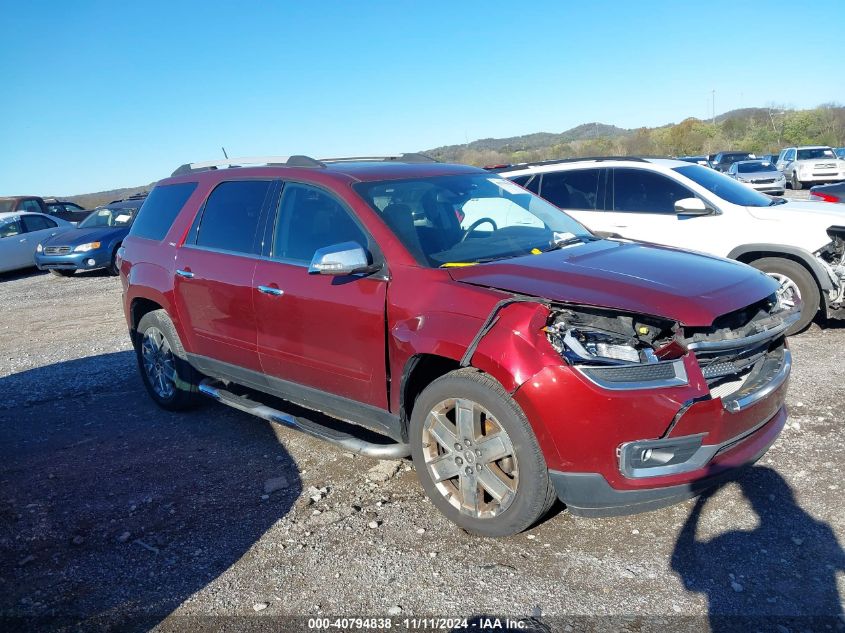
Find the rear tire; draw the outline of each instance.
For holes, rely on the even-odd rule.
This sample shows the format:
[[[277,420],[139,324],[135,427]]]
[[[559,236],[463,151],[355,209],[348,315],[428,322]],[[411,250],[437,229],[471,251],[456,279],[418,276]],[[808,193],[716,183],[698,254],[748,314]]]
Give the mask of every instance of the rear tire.
[[[76,271],[75,270],[57,269],[50,269],[50,273],[58,277],[70,277],[74,275]]]
[[[188,362],[187,356],[172,322],[164,309],[150,311],[142,317],[138,325],[136,337],[136,357],[143,382],[150,396],[162,408],[173,411],[189,409],[199,403],[198,386],[201,376]]]
[[[778,292],[789,301],[788,293],[797,291],[798,296],[804,304],[800,318],[787,330],[786,335],[792,335],[802,331],[811,323],[819,308],[821,295],[817,282],[806,268],[793,260],[775,257],[753,260],[750,265],[768,274],[777,280],[782,285]]]
[[[521,409],[499,383],[487,375],[471,369],[461,369],[436,379],[421,393],[414,405],[409,430],[412,456],[420,483],[435,506],[449,519],[464,530],[481,536],[498,537],[516,534],[530,527],[550,510],[556,497],[541,450],[529,423]],[[460,409],[462,425],[457,423]]]

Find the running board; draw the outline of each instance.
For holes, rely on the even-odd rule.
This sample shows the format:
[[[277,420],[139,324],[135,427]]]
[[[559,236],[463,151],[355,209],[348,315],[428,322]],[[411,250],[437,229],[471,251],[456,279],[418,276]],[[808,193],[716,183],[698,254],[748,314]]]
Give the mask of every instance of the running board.
[[[348,451],[377,459],[396,459],[410,456],[410,445],[403,443],[381,444],[366,441],[339,430],[328,427],[301,417],[296,417],[250,399],[246,396],[240,396],[221,387],[217,381],[206,379],[200,383],[198,388],[201,393],[214,399],[223,404],[271,422],[298,430],[318,439],[324,440]]]

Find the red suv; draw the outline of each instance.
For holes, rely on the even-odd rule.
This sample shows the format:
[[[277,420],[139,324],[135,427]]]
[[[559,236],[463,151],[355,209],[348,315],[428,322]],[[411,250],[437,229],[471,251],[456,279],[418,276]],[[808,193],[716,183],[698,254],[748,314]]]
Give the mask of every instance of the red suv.
[[[437,508],[461,527],[481,535],[498,536],[524,531],[546,513],[557,496],[573,513],[593,516],[644,511],[687,498],[759,458],[779,435],[787,416],[784,401],[791,360],[783,334],[799,313],[780,304],[775,280],[748,266],[727,260],[619,239],[602,239],[552,205],[511,182],[472,167],[437,163],[417,154],[385,159],[262,159],[266,166],[246,167],[237,160],[183,166],[151,191],[120,251],[124,306],[142,377],[152,398],[166,410],[192,406],[199,394],[373,457],[412,457],[422,486]],[[329,415],[304,417],[287,413],[280,399]]]

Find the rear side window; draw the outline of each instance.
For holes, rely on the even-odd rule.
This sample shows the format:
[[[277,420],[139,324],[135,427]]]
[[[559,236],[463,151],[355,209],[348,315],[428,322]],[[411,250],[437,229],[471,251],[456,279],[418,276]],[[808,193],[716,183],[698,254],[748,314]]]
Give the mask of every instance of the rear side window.
[[[255,253],[256,235],[263,206],[273,181],[244,180],[223,182],[214,189],[206,202],[199,225],[196,242],[198,246],[240,253]]]
[[[602,169],[583,169],[543,174],[541,196],[551,203],[563,209],[592,210],[599,208],[598,203]]]
[[[57,227],[57,223],[41,215],[23,215],[21,218],[25,232],[31,232],[53,228]]]
[[[35,200],[29,199],[22,201],[20,206],[20,210],[28,212],[37,213],[43,212],[39,203]]]
[[[695,197],[693,193],[674,181],[660,174],[640,169],[629,169],[619,168],[614,170],[614,210],[618,212],[636,212],[647,213],[676,214],[674,206],[676,201],[687,198]]]
[[[173,222],[187,200],[196,188],[197,183],[183,183],[179,184],[156,186],[144,201],[138,213],[130,233],[134,236],[159,241],[163,239],[169,230]]]
[[[539,189],[540,175],[530,174],[513,177],[508,178],[533,193],[538,194]]]

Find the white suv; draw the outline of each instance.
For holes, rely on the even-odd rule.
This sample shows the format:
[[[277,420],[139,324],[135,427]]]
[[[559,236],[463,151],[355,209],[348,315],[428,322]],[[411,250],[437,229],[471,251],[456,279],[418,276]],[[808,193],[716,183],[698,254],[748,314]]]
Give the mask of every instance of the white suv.
[[[794,190],[799,190],[807,184],[821,184],[845,180],[845,160],[839,158],[831,147],[825,146],[802,146],[783,149],[779,154],[776,164],[777,169],[782,172]]]
[[[845,213],[831,208],[842,206],[808,201],[788,201],[760,193],[715,170],[678,160],[629,158],[611,158],[550,161],[512,166],[497,170],[501,175],[542,196],[597,232],[709,253],[747,263],[781,281],[781,300],[788,303],[801,299],[805,305],[801,319],[791,328],[791,334],[805,328],[820,309],[829,318],[845,318]]]

